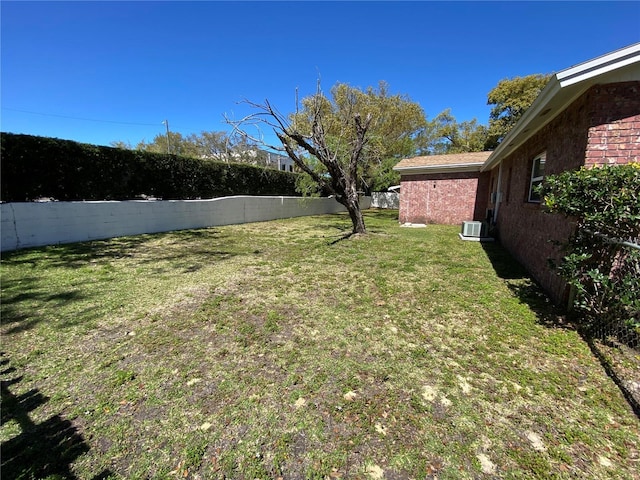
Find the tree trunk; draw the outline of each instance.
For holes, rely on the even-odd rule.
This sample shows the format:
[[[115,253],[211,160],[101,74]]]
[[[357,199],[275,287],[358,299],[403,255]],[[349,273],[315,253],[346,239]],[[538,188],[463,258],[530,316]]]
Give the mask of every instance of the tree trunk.
[[[352,234],[365,234],[367,233],[362,212],[360,208],[358,195],[356,194],[354,195],[349,195],[345,200],[344,204],[348,212],[352,222],[353,228]]]

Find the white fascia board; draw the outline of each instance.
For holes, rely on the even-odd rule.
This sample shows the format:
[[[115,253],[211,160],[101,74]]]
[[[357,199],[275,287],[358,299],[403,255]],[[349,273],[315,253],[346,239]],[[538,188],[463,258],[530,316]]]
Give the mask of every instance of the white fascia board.
[[[634,63],[640,61],[640,43],[638,43],[610,53],[567,69],[559,72],[556,76],[560,82],[562,87],[568,86],[623,67]]]
[[[440,173],[463,172],[479,172],[483,164],[480,162],[478,163],[468,163],[462,164],[440,165],[424,166],[402,167],[393,167],[393,170],[397,171],[402,175],[408,175],[429,174]]]

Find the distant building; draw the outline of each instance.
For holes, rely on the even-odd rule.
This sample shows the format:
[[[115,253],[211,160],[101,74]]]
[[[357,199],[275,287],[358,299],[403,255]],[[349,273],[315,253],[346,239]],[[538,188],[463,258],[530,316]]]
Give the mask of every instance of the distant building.
[[[281,171],[294,172],[294,162],[288,156],[267,152],[266,166],[276,168]]]
[[[288,172],[294,172],[294,162],[288,156],[257,149],[249,149],[240,151],[233,151],[226,153],[221,153],[201,156],[200,158],[226,162],[232,162],[247,163]]]

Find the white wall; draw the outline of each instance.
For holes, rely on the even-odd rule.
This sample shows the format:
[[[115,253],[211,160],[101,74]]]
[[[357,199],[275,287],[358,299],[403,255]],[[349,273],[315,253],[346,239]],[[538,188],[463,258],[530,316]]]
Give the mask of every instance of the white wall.
[[[333,213],[345,211],[344,207],[331,198],[319,198],[237,196],[205,200],[137,201],[42,202],[26,203],[6,203],[0,205],[1,251],[8,251],[22,248],[69,243],[131,235],[273,220],[283,218]],[[371,197],[363,197],[360,206],[365,209],[370,207]]]
[[[375,208],[388,209],[399,209],[399,203],[400,195],[396,192],[372,192],[371,201],[371,206]]]

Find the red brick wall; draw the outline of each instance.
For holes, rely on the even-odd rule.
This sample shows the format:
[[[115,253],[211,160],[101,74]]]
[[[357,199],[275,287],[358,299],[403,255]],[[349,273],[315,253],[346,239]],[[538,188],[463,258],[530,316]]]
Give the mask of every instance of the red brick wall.
[[[499,205],[498,228],[500,241],[528,270],[557,303],[564,302],[566,293],[564,282],[548,267],[548,259],[559,259],[561,254],[551,241],[566,241],[571,233],[571,225],[562,216],[545,213],[539,204],[527,202],[532,163],[536,155],[546,151],[545,175],[553,174],[587,165],[638,161],[640,153],[640,82],[627,82],[593,87],[503,161],[503,202]]]
[[[588,142],[586,158],[586,165],[617,164],[631,162],[640,162],[640,82],[626,82],[593,87],[588,93],[591,107],[589,114],[591,118],[588,136]],[[612,104],[616,108],[611,108]]]
[[[482,202],[478,202],[478,179],[480,175],[477,171],[466,173],[445,173],[437,174],[405,175],[401,176],[401,187],[399,219],[401,223],[427,224],[431,223],[444,224],[462,224],[463,221],[476,219],[480,220],[484,218],[484,210],[482,206]]]

